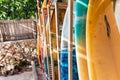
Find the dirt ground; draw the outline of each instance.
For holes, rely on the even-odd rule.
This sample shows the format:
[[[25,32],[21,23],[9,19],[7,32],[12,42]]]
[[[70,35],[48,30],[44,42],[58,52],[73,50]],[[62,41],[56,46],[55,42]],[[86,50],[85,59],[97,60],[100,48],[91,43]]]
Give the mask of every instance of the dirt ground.
[[[5,76],[0,76],[0,80],[36,80],[34,79],[33,78],[33,71],[25,71],[25,72],[11,76],[3,77]],[[36,70],[37,70],[37,74],[38,80],[46,80],[44,72],[43,74],[41,69],[37,67]]]
[[[33,78],[32,71],[28,71],[30,72],[26,72],[16,75],[4,77],[5,76],[0,76],[0,80],[35,80]]]

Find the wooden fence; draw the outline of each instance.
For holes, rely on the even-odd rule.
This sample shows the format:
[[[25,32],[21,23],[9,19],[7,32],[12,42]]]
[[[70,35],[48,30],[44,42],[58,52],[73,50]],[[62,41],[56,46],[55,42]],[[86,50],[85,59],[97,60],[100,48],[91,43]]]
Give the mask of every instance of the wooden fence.
[[[17,40],[26,39],[31,39],[36,38],[36,34],[37,30],[36,23],[33,19],[26,19],[28,20],[23,20],[17,21],[13,20],[1,21],[0,24],[0,42],[7,41]]]

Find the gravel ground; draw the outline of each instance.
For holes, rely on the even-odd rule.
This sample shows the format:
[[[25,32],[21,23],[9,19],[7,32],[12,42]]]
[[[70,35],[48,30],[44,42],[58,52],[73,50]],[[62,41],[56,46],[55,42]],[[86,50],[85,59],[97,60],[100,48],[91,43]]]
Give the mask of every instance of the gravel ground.
[[[25,72],[18,75],[15,75],[6,77],[0,76],[0,80],[33,80],[33,78],[32,71],[28,72]]]
[[[33,72],[31,71],[26,71],[26,72],[16,75],[4,77],[5,76],[0,76],[0,80],[34,80],[33,77]],[[46,80],[44,74],[43,74],[41,69],[39,68],[37,68],[38,80]]]
[[[36,68],[38,76],[38,80],[46,80],[45,75],[46,74],[41,72],[43,71],[39,68]]]

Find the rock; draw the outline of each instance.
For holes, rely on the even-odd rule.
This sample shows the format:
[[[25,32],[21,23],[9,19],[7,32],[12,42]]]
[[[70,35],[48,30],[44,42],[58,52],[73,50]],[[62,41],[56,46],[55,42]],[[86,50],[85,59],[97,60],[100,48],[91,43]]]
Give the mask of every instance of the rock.
[[[17,53],[13,56],[18,60],[22,60],[23,58],[23,57],[22,53]]]
[[[5,49],[9,49],[11,45],[10,43],[6,44],[4,47]]]
[[[11,75],[15,73],[15,75],[18,71],[14,69],[13,71],[13,67],[10,67],[14,65],[14,66],[18,65],[21,61],[25,61],[29,63],[30,61],[31,63],[31,60],[37,59],[37,53],[36,44],[36,40],[22,40],[20,41],[14,41],[8,42],[4,42],[0,44],[1,45],[0,48],[0,66],[3,66],[2,71],[3,74],[6,75]]]
[[[16,47],[15,52],[20,52],[24,49],[21,49],[21,47]]]
[[[6,57],[12,57],[13,56],[13,52],[10,53],[9,51],[7,54],[6,52]]]
[[[14,69],[15,65],[9,64],[11,65],[7,65],[6,68],[6,70],[9,71],[13,69]]]
[[[2,48],[0,49],[0,53],[6,52],[6,49]]]
[[[37,49],[34,49],[33,52],[35,55],[37,53]]]
[[[6,56],[1,55],[0,57],[0,61],[1,60]]]
[[[25,44],[23,43],[19,44],[21,45],[21,48],[25,48]]]
[[[12,60],[11,58],[9,62],[11,65],[15,65],[17,63],[15,59],[16,58],[12,58]]]
[[[24,50],[26,54],[29,53],[30,49],[29,51],[30,48],[26,47],[25,49],[24,47]]]

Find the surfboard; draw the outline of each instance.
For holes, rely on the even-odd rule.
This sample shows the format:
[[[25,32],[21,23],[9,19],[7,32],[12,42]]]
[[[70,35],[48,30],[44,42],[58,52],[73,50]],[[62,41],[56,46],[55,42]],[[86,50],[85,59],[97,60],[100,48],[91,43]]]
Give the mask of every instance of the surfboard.
[[[77,65],[78,69],[79,77],[80,80],[89,80],[88,73],[87,59],[86,52],[86,19],[88,4],[89,0],[78,0],[76,1],[75,16],[75,38],[76,52]]]
[[[42,68],[42,64],[40,51],[40,25],[37,25],[37,32],[38,30],[37,37],[37,51],[38,59],[39,67]]]
[[[67,4],[62,2],[56,2],[55,5],[55,11],[56,25],[56,35],[57,49],[57,53],[58,67],[58,77],[59,79],[57,80],[61,80],[60,69],[60,51],[61,37],[61,33],[63,32],[61,32],[64,18],[67,6]]]
[[[41,55],[40,58],[37,59],[41,59],[41,68],[42,68],[42,70],[44,73],[49,73],[47,72],[47,67],[46,66],[48,65],[44,63],[47,63],[45,58],[44,58],[45,54],[44,54],[45,53],[45,49],[44,48],[45,48],[45,45],[44,45],[44,33],[43,33],[44,31],[43,31],[43,27],[44,27],[44,17],[43,17],[43,13],[41,13],[39,14],[39,20],[40,20],[40,54]],[[46,0],[44,0],[41,8],[41,12],[42,12],[42,9],[46,8]],[[44,75],[46,77],[46,74]],[[39,43],[39,41],[38,42]],[[38,45],[39,46],[39,44]],[[39,31],[38,31],[39,32]],[[39,34],[39,33],[38,33]],[[39,47],[38,48],[39,48]],[[39,55],[38,55],[39,56]]]
[[[42,7],[40,8],[44,9],[42,8],[47,8],[47,0],[43,0]]]
[[[120,9],[119,11],[120,7],[120,0],[116,0],[115,5],[115,14],[116,20],[118,27],[120,33]]]
[[[48,72],[49,70],[49,78],[52,79],[52,74],[53,76],[51,69],[52,71],[52,65],[51,67],[52,62],[51,64],[52,61],[50,55],[50,49],[49,44],[50,46],[49,41],[49,26],[48,13],[47,14],[47,19],[45,28],[46,30],[46,39],[47,51],[47,56],[49,68]]]
[[[39,15],[36,16],[37,28],[37,47],[36,45],[37,49],[37,54],[39,67],[42,69],[42,63],[41,58],[40,47],[41,49],[40,44],[40,36],[41,28],[41,24],[40,20],[41,22],[40,18],[40,14],[38,12]],[[39,18],[38,19],[38,17],[39,17]]]
[[[46,75],[45,76],[47,80],[48,80],[49,76],[49,64],[48,59],[48,55],[47,51],[48,53],[47,48],[47,43],[46,32],[45,28],[46,30],[46,24],[47,20],[46,13],[46,8],[43,8],[42,11],[42,15],[43,19],[42,17],[43,21],[43,34],[42,32],[43,36],[42,34],[43,42],[42,40],[43,44],[43,55],[44,63],[44,67]]]
[[[119,59],[120,53],[120,36],[116,22],[114,13],[113,8],[112,1],[110,0],[90,0],[89,3],[87,18],[86,36],[86,48],[87,54],[88,64],[89,80],[119,80],[120,78],[120,57]]]
[[[40,54],[40,58],[38,58],[39,61],[41,61],[41,68],[44,73],[45,69],[44,69],[44,56],[43,56],[43,19],[42,18],[44,18],[42,17],[42,14],[39,15],[39,19],[40,19],[40,25],[38,29],[40,30],[40,34],[39,34],[39,30],[38,33],[39,35],[37,37],[39,37],[39,35],[40,35],[40,43],[39,43],[39,40],[38,40],[38,43],[39,43],[37,47],[39,48],[40,47],[40,52],[38,54],[39,54],[38,57],[39,57]],[[40,46],[39,45],[40,44]]]
[[[64,20],[62,30],[61,46],[60,57],[60,61],[61,63],[60,62],[61,74],[61,80],[68,80],[68,23],[67,25],[68,21],[68,9],[67,9]],[[75,45],[73,45],[73,51],[72,54],[73,52],[72,58],[73,58],[72,62],[73,60],[72,64],[73,62],[72,67],[73,65],[72,69],[73,73],[73,78],[72,76],[73,79],[71,80],[79,80],[78,77],[78,72],[77,67],[76,56]]]

